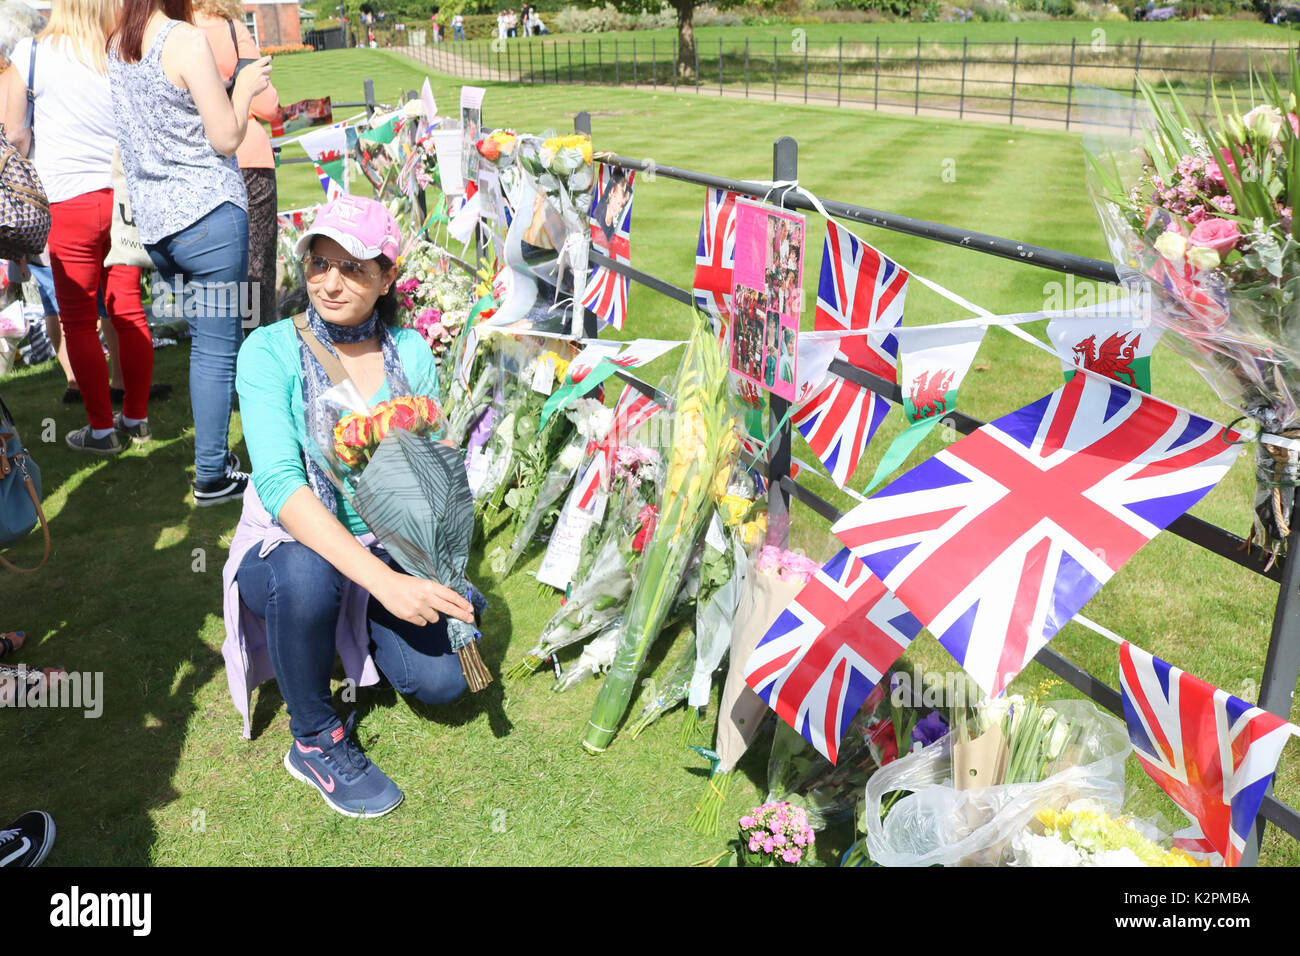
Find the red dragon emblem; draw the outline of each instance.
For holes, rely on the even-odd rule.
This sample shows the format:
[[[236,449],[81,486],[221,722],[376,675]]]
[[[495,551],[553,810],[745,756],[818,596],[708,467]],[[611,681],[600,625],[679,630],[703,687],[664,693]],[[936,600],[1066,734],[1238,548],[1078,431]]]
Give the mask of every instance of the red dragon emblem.
[[[923,371],[913,380],[911,390],[908,397],[914,408],[918,419],[930,418],[947,410],[945,397],[956,372],[949,369],[937,369],[928,373]]]
[[[1135,334],[1131,342],[1127,341],[1127,333],[1115,332],[1102,342],[1100,348],[1096,347],[1096,335],[1092,335],[1076,344],[1072,350],[1077,357],[1076,361],[1086,369],[1096,372],[1137,388],[1136,374],[1131,366],[1140,340],[1140,333]]]

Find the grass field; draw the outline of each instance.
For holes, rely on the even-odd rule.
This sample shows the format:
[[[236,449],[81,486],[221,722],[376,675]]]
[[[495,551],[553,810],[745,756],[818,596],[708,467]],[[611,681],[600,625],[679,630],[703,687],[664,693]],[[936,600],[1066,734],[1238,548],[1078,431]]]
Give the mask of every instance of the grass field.
[[[0,813],[40,806],[54,813],[61,836],[49,864],[579,864],[682,864],[713,855],[722,845],[683,826],[704,785],[704,762],[677,744],[678,714],[670,715],[633,742],[621,736],[602,758],[587,757],[577,745],[597,689],[593,683],[559,696],[540,673],[502,699],[498,689],[432,713],[413,708],[390,692],[360,691],[360,739],[372,757],[407,792],[404,807],[379,821],[355,822],[336,816],[280,766],[288,738],[286,713],[273,682],[255,696],[254,739],[244,742],[222,673],[219,571],[238,515],[234,506],[197,510],[188,501],[193,434],[185,392],[187,357],[184,346],[159,350],[156,379],[176,385],[180,394],[150,410],[157,441],[118,460],[86,462],[62,445],[63,434],[85,420],[58,400],[63,384],[52,366],[20,372],[3,382],[3,394],[42,469],[56,549],[40,575],[7,578],[0,629],[24,628],[33,637],[22,661],[105,673],[104,715],[95,721],[69,711],[0,711],[0,732],[14,758],[0,782]],[[842,111],[615,90],[492,85],[486,96],[483,121],[533,131],[570,129],[575,110],[592,110],[596,148],[742,178],[771,179],[771,143],[782,134],[799,139],[801,183],[817,194],[1101,258],[1106,252],[1085,188],[1078,135]],[[1169,535],[1161,535],[1117,574],[1084,613],[1157,654],[1230,691],[1247,695],[1262,670],[1276,587]],[[1027,266],[862,226],[857,232],[911,269],[996,312],[1042,308],[1059,277]],[[690,285],[701,191],[661,177],[637,181],[633,263],[680,285]],[[359,100],[362,78],[372,77],[382,102],[419,85],[423,75],[407,59],[380,51],[342,51],[284,58],[273,77],[284,103],[312,95]],[[537,551],[509,580],[494,581],[485,558],[500,536],[490,534],[471,556],[471,575],[494,603],[485,625],[484,655],[497,674],[527,650],[558,601],[526,575],[541,559]],[[1039,397],[1061,381],[1056,360],[992,330],[961,395],[962,410],[989,419]],[[1162,348],[1152,362],[1156,393],[1223,421],[1235,417],[1179,359]],[[1236,531],[1248,528],[1251,470],[1245,457],[1193,513]],[[689,319],[682,308],[637,286],[623,337],[682,337]],[[1115,648],[1072,623],[1052,645],[1116,686]],[[760,743],[743,761],[723,819],[733,820],[763,796],[767,747]],[[820,559],[837,547],[822,520],[796,505],[795,543]],[[281,169],[280,207],[303,205],[321,196],[309,165]],[[959,318],[944,300],[913,283],[908,302],[909,325]],[[1176,819],[1176,810],[1130,760],[1133,807]],[[1275,866],[1300,864],[1297,844],[1270,829],[1262,859]],[[1292,745],[1284,759],[1277,789],[1290,803],[1300,802],[1300,766]],[[887,421],[853,483],[860,488],[900,426],[897,415]],[[936,641],[923,634],[908,657],[943,671],[954,666]],[[841,826],[817,842],[820,860],[833,861],[852,836]],[[456,102],[458,82],[434,75],[433,89],[444,111]],[[820,250],[810,241],[804,288],[815,287]],[[847,505],[826,479],[812,478],[814,489]],[[652,382],[672,371],[665,358],[646,373]],[[1031,687],[1047,675],[1035,665],[1020,680]],[[651,669],[669,653],[666,639],[651,652]],[[936,435],[915,459],[940,446]]]

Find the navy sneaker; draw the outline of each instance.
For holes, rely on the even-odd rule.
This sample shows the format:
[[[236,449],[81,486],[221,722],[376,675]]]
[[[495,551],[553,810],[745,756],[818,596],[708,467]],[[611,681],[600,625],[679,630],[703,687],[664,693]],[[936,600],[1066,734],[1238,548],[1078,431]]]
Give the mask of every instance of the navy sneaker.
[[[370,818],[385,815],[397,807],[403,800],[403,793],[378,767],[365,756],[351,739],[356,716],[354,712],[347,721],[308,739],[295,739],[284,759],[284,765],[292,776],[315,787],[330,807],[339,813],[352,818]]]

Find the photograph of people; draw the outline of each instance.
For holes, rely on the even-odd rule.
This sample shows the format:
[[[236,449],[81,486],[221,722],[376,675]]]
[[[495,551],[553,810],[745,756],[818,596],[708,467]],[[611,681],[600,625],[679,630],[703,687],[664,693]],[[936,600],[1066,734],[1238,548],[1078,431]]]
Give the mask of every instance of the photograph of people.
[[[779,358],[778,376],[781,382],[793,386],[795,373],[794,366],[795,330],[789,327],[782,327],[781,332],[781,344]]]
[[[626,170],[613,166],[609,184],[597,204],[595,218],[607,240],[612,240],[616,232],[632,194],[631,187]]]

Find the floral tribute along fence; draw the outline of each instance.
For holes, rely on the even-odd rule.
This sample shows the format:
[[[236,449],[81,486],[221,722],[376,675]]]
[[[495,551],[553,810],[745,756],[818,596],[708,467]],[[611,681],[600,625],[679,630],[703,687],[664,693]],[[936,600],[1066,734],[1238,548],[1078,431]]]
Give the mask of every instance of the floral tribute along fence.
[[[488,558],[493,574],[509,575],[546,525],[552,526],[537,578],[567,596],[527,655],[501,677],[514,686],[550,663],[558,692],[595,678],[602,684],[580,742],[594,756],[686,703],[680,739],[713,768],[690,825],[717,834],[735,766],[775,710],[766,802],[735,821],[736,859],[745,865],[800,865],[824,823],[854,815],[863,834],[843,862],[892,864],[1155,865],[1254,864],[1266,822],[1300,839],[1300,815],[1269,794],[1300,667],[1300,533],[1285,510],[1260,510],[1259,548],[1186,513],[1231,466],[1241,434],[1148,395],[1152,317],[1184,301],[1205,321],[1218,301],[1186,269],[1212,267],[1208,251],[1187,254],[1187,268],[1154,273],[1163,284],[1117,306],[997,317],[892,261],[840,223],[868,223],[1103,282],[1121,278],[1114,267],[1096,260],[814,197],[799,188],[795,140],[775,142],[772,183],[749,182],[656,164],[655,175],[706,189],[691,290],[633,268],[630,230],[636,178],[650,163],[592,151],[589,115],[579,114],[572,137],[482,128],[482,89],[462,89],[458,121],[439,119],[431,96],[410,97],[403,110],[413,136],[383,143],[403,155],[407,246],[398,287],[408,318],[437,356],[444,409],[407,417],[461,444],[479,523],[512,533]],[[1129,557],[1164,528],[1281,586],[1257,707],[1233,697],[1116,636],[1077,612]],[[990,325],[1061,357],[1068,381],[1037,402],[986,424],[956,410],[962,379]],[[601,323],[622,327],[632,280],[697,310],[688,341],[599,339]],[[822,468],[843,488],[889,406],[901,406],[909,425],[887,451],[860,504],[846,515],[799,480],[801,471]],[[939,706],[908,690],[897,661],[924,625],[967,672]],[[1173,835],[1124,815],[1125,765],[1130,751],[1193,824]],[[1119,692],[1046,645],[1069,619],[1116,643],[1121,681]],[[797,327],[807,210],[825,216],[827,233],[813,331]],[[1285,125],[1255,112],[1242,119],[1221,190],[1253,209],[1234,172],[1273,141]],[[794,500],[830,523],[843,548],[822,565],[787,549]],[[907,285],[915,280],[971,312],[974,319],[936,326],[903,325]],[[660,678],[632,700],[649,647],[678,620],[695,624]],[[1008,683],[1034,659],[1090,700],[1051,700],[1048,682],[1026,694],[1006,694]],[[966,436],[890,481],[915,446],[940,421]],[[341,444],[374,462],[402,416],[392,414]],[[1215,261],[1260,269],[1264,239],[1251,234],[1235,252],[1215,226]],[[681,349],[676,381],[657,388],[637,378],[636,367]],[[712,748],[699,735],[715,675],[725,673]],[[421,218],[410,198],[428,180],[445,192]],[[472,267],[438,243],[442,236],[476,244]],[[377,112],[356,135],[371,143],[394,121]],[[798,428],[820,465],[794,460],[791,429]],[[1019,328],[1047,316],[1050,346]],[[1263,475],[1260,488],[1271,503],[1277,483]],[[1179,167],[1217,183],[1205,165]],[[1141,252],[1143,220],[1127,238]],[[1282,147],[1300,157],[1300,131]],[[622,382],[611,408],[602,388]],[[306,222],[282,223],[289,239]]]
[[[1104,27],[1098,25],[1089,41],[1064,43],[939,41],[904,43],[813,41],[797,28],[768,42],[748,38],[697,44],[690,79],[678,77],[676,42],[662,39],[591,36],[478,41],[402,47],[404,53],[433,70],[467,79],[539,84],[612,85],[923,113],[1079,128],[1084,120],[1078,91],[1087,86],[1136,97],[1136,77],[1189,92],[1188,108],[1209,112],[1211,84],[1224,94],[1231,90],[1248,93],[1251,68],[1285,73],[1289,52],[1286,47],[1195,45],[1108,42]]]

